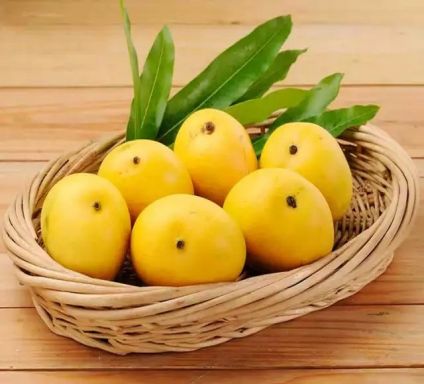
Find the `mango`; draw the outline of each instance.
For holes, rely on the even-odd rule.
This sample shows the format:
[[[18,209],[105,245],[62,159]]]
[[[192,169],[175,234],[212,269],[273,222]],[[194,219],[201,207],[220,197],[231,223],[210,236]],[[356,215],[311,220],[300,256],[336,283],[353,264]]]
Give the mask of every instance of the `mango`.
[[[302,122],[286,123],[276,129],[270,136],[264,146],[260,159],[260,168],[286,168],[297,172],[315,185],[323,194],[329,204],[334,220],[341,219],[349,208],[352,199],[353,185],[351,172],[348,163],[340,146],[335,138],[323,128],[313,123]]]
[[[96,175],[83,173],[66,176],[54,185],[47,195],[42,208],[41,217],[41,232],[43,241],[47,251],[53,259],[68,269],[96,278],[110,280],[114,279],[120,268],[126,254],[131,231],[130,215],[124,199],[117,188],[110,182]]]
[[[174,151],[187,167],[193,181],[195,193],[211,200],[218,204],[222,205],[228,192],[237,181],[257,168],[257,159],[249,137],[245,129],[238,121],[228,114],[222,111],[214,109],[202,109],[189,116],[182,125],[177,135],[174,147]]]
[[[147,205],[160,198],[168,195],[182,193],[193,194],[193,185],[189,173],[180,159],[175,155],[171,149],[158,142],[150,140],[135,140],[119,145],[107,154],[100,166],[98,174],[112,182],[120,191],[124,197],[129,208],[133,223],[139,214]]]
[[[235,221],[218,205],[201,197],[189,195],[173,195],[159,199],[147,207],[139,216],[134,226],[131,239],[131,255],[133,264],[138,275],[145,283],[152,285],[178,286],[195,284],[234,281],[240,274],[244,266],[246,255],[245,242],[241,230]]]
[[[323,195],[314,185],[298,174],[290,170],[274,168],[256,170],[242,179],[231,189],[224,203],[224,210],[239,224],[245,237],[248,255],[247,260],[249,265],[258,270],[268,272],[276,272],[292,269],[312,262],[328,254],[332,250],[334,239],[334,231],[331,211]]]

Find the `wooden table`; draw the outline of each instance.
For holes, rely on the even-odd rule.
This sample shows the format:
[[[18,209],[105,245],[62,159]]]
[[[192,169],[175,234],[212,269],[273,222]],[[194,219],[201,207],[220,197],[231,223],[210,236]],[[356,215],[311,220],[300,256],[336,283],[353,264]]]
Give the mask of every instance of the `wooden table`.
[[[17,283],[4,247],[0,243],[0,383],[176,383],[340,383],[424,383],[424,214],[421,210],[412,233],[396,253],[395,260],[386,273],[358,294],[332,307],[284,324],[278,325],[250,337],[193,353],[177,354],[116,356],[85,347],[49,332],[37,315],[25,289]],[[292,13],[295,27],[286,47],[297,48],[311,47],[309,52],[300,59],[284,84],[310,86],[329,73],[341,71],[346,73],[343,90],[336,104],[377,103],[383,107],[375,121],[402,144],[414,159],[420,173],[424,177],[424,4],[423,0],[335,1],[284,0],[138,1],[127,1],[133,21],[134,38],[142,58],[162,24],[167,23],[171,28],[176,45],[175,89],[184,84],[221,50],[261,21],[279,14]],[[60,153],[92,139],[124,129],[131,95],[129,65],[117,1],[0,0],[0,212],[4,212],[14,195],[45,162]]]

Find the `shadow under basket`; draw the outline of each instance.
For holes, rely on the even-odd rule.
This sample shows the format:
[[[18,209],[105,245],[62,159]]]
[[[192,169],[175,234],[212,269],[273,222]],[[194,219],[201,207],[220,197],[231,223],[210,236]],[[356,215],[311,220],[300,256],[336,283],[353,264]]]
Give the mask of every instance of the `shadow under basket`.
[[[355,293],[382,273],[392,260],[394,250],[405,237],[416,213],[418,204],[418,179],[414,165],[403,149],[383,131],[373,126],[368,125],[345,132],[340,141],[350,165],[354,180],[354,195],[350,209],[343,219],[335,223],[335,250],[324,258],[291,271],[246,277],[236,282],[180,287],[151,287],[130,285],[131,281],[115,282],[94,279],[66,269],[54,261],[41,246],[39,217],[43,200],[53,185],[66,175],[78,172],[95,172],[105,155],[115,146],[123,142],[123,135],[92,143],[78,150],[60,157],[52,162],[33,179],[29,187],[19,194],[5,215],[3,237],[16,271],[19,281],[28,287],[37,311],[50,330],[57,334],[71,338],[83,344],[118,354],[137,352],[151,353],[170,351],[189,351],[207,347],[252,334],[274,324],[287,321],[328,306]]]

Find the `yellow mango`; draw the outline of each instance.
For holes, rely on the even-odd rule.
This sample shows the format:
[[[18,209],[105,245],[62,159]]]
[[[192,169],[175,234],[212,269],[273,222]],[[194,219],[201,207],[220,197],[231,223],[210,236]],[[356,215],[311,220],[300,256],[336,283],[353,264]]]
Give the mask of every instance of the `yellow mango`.
[[[248,264],[260,270],[275,272],[295,268],[312,262],[326,255],[332,250],[334,238],[334,228],[330,209],[325,199],[321,193],[314,185],[298,174],[286,169],[271,168],[258,170],[245,177],[236,184],[229,193],[224,204],[224,209],[241,226],[246,242]]]
[[[188,172],[184,165],[171,149],[158,142],[150,140],[133,140],[120,145],[112,150],[104,159],[100,166],[98,174],[112,182],[120,191],[126,200],[133,222],[139,214],[147,205],[160,198],[172,194],[182,193],[193,194],[193,185]]]
[[[193,181],[195,193],[222,205],[227,194],[234,184],[243,177],[257,168],[257,159],[249,137],[245,129],[238,121],[228,114],[222,111],[214,109],[205,109],[194,112],[183,124],[177,135],[174,147],[174,151],[187,167]]]
[[[139,216],[134,226],[131,239],[131,250],[132,262],[139,277],[148,284],[153,285],[179,286],[206,283],[233,281],[239,276],[244,266],[246,250],[242,232],[234,220],[218,205],[201,197],[189,195],[171,195],[158,200],[147,207]]]
[[[42,238],[47,251],[53,259],[67,268],[92,277],[110,280],[114,278],[118,272],[124,259],[126,253],[131,230],[130,216],[124,199],[116,187],[108,181],[96,175],[83,173],[67,176],[54,185],[47,195],[42,208],[41,217],[41,226]]]
[[[325,129],[313,123],[302,122],[286,123],[275,130],[270,136],[264,146],[260,159],[260,168],[272,168],[277,167],[290,169],[299,173],[311,182],[322,192],[330,207],[334,220],[341,219],[350,206],[353,188],[351,171],[343,152],[336,139]]]

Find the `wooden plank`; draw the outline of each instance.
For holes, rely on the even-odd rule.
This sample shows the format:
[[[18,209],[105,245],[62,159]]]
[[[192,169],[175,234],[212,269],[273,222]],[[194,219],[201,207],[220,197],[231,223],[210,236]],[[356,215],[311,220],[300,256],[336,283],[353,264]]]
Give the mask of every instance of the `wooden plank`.
[[[122,25],[55,25],[3,25],[1,29],[0,52],[0,86],[121,86],[130,84],[130,71]],[[424,24],[378,25],[346,24],[338,20],[333,24],[303,24],[296,26],[292,35],[286,44],[286,48],[310,48],[309,52],[302,57],[290,73],[286,81],[287,84],[313,84],[326,75],[335,72],[345,72],[345,84],[424,84],[424,74],[421,64],[424,60],[424,52],[422,45],[424,34]],[[198,73],[220,52],[252,29],[252,25],[234,25],[222,24],[192,25],[172,24],[171,28],[176,47],[176,62],[174,76],[174,85],[184,85]],[[155,36],[161,28],[161,24],[144,24],[132,30],[142,63]]]
[[[131,95],[131,88],[81,88],[26,89],[0,89],[0,160],[47,160],[63,152],[82,145],[88,141],[125,129]],[[352,86],[343,88],[334,106],[374,103],[381,105],[381,109],[374,122],[383,128],[397,140],[413,157],[424,157],[424,136],[422,132],[424,117],[422,110],[424,103],[424,86],[411,87],[397,86],[385,86],[363,87]]]
[[[341,302],[340,305],[351,304],[424,304],[423,291],[424,293],[424,260],[422,256],[424,244],[421,234],[424,223],[424,210],[420,209],[415,226],[410,235],[401,247],[397,250],[394,260],[385,273],[375,281],[370,284],[357,294]],[[28,182],[31,176],[46,164],[41,162],[36,163],[28,162],[0,162],[0,184],[2,188],[0,192],[0,216],[3,216],[5,210],[12,200],[14,195]],[[0,307],[24,307],[33,306],[26,289],[18,284],[10,261],[7,256],[4,244],[0,241],[0,291],[5,293],[0,298]],[[424,177],[424,160],[420,159],[415,162],[420,172]],[[421,179],[421,207],[424,203],[424,179]],[[0,231],[3,226],[0,222]]]
[[[8,162],[0,162],[0,216],[2,218],[7,208],[12,202],[17,193],[23,189],[30,182],[31,176],[35,175],[36,172],[40,170],[45,163],[37,162],[24,162],[20,163]],[[0,242],[0,252],[4,252],[5,248],[3,242]],[[0,222],[0,230],[2,227],[2,222]]]
[[[286,370],[226,370],[222,371],[204,370],[143,370],[93,371],[53,371],[18,371],[0,372],[0,382],[11,384],[21,384],[27,382],[34,384],[63,384],[74,383],[101,384],[120,384],[124,382],[128,384],[167,384],[171,382],[175,384],[185,384],[190,383],[202,384],[211,383],[232,384],[236,382],[244,384],[300,384],[338,384],[342,382],[346,384],[384,384],[388,383],[421,384],[424,380],[424,369],[418,368],[404,369],[341,369],[323,370],[319,369],[309,370]]]
[[[16,278],[14,269],[11,261],[5,253],[0,253],[0,289],[1,293],[0,298],[0,308],[22,308],[33,307],[33,306],[28,289],[19,283]]]
[[[332,0],[321,0],[317,2],[312,2],[308,0],[286,0],[282,2],[270,0],[262,0],[259,7],[257,0],[239,0],[235,2],[224,0],[205,1],[197,0],[186,0],[183,7],[179,1],[159,0],[142,2],[134,0],[127,0],[126,4],[130,11],[133,24],[166,23],[191,24],[255,24],[272,17],[283,14],[292,14],[295,19],[296,23],[307,23],[326,24],[331,23],[388,24],[392,25],[405,24],[422,24],[424,19],[424,6],[422,0],[410,0],[403,2],[396,0],[382,0],[370,2],[366,0],[336,2]],[[113,0],[93,1],[89,3],[82,1],[62,0],[59,8],[54,0],[19,0],[2,0],[0,7],[0,24],[7,25],[50,25],[54,24],[91,25],[101,25],[120,24],[121,20],[117,1]]]
[[[173,368],[196,369],[254,369],[279,368],[375,368],[424,367],[424,306],[376,306],[334,306],[297,319],[292,321],[274,326],[249,337],[230,341],[222,345],[193,352],[139,355],[135,354],[122,357],[83,346],[69,339],[55,335],[49,331],[33,309],[0,309],[1,324],[0,335],[3,346],[0,350],[0,369],[14,370],[27,369],[53,370],[62,369],[78,369],[82,370],[95,369],[168,369]]]
[[[19,190],[21,190],[29,181],[29,177],[39,171],[45,162],[44,163],[38,162],[0,162],[0,183],[1,187],[0,194],[0,212],[3,214],[8,205]]]

